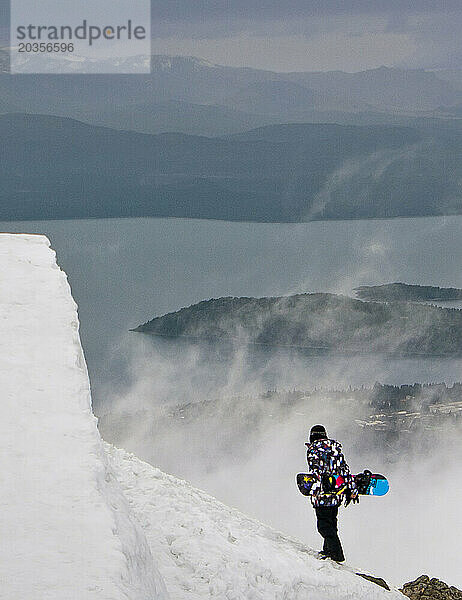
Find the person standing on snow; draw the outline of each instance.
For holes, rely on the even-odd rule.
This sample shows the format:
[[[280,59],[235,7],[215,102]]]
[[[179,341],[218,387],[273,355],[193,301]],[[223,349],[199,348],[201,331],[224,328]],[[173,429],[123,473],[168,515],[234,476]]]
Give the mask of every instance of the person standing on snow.
[[[338,536],[337,523],[338,509],[344,499],[346,507],[350,502],[359,503],[359,496],[352,476],[343,454],[341,444],[333,440],[328,439],[324,425],[314,425],[310,432],[310,440],[307,444],[307,460],[310,473],[316,475],[319,481],[314,485],[311,498],[317,519],[317,530],[324,539],[323,549],[320,553],[323,558],[330,558],[335,561],[342,563],[345,559],[341,543]]]

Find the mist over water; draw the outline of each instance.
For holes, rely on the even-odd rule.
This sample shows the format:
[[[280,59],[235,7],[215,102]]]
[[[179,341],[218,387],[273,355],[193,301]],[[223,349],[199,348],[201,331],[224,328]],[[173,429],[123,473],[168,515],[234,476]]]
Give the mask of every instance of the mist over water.
[[[462,216],[435,218],[323,222],[288,224],[237,223],[173,219],[124,219],[24,222],[2,222],[0,228],[6,232],[44,233],[48,235],[57,254],[59,263],[68,275],[74,297],[79,305],[82,339],[92,380],[94,404],[96,408],[111,400],[99,392],[104,382],[122,381],[128,375],[121,372],[121,363],[126,361],[126,331],[152,318],[208,298],[224,296],[273,296],[316,291],[351,294],[353,287],[397,281],[412,283],[462,287]],[[446,363],[436,361],[425,380],[433,381],[435,377],[450,377],[454,369],[446,369]],[[419,375],[422,370],[419,364],[413,363]]]
[[[295,488],[295,474],[306,469],[304,442],[313,423],[323,423],[331,436],[343,443],[346,457],[354,473],[367,468],[388,475],[392,491],[385,498],[362,498],[360,504],[341,511],[340,530],[348,561],[400,584],[424,572],[461,587],[458,559],[460,520],[460,437],[453,430],[440,432],[440,438],[416,439],[391,463],[386,448],[359,444],[355,407],[346,393],[344,400],[279,405],[258,396],[269,389],[349,388],[381,382],[393,384],[444,381],[448,384],[462,379],[461,359],[313,356],[286,351],[266,352],[239,346],[226,349],[198,346],[186,348],[128,330],[154,317],[214,296],[273,296],[304,292],[326,291],[351,295],[353,287],[398,281],[462,288],[462,217],[269,225],[175,220],[136,219],[0,224],[3,231],[41,232],[49,235],[63,269],[67,272],[79,309],[82,339],[91,377],[95,411],[102,416],[102,430],[108,441],[113,441],[163,469],[188,480],[230,504],[316,547],[321,545],[310,506]]]
[[[455,428],[432,432],[404,432],[395,443],[365,438],[354,419],[362,416],[355,400],[346,392],[341,400],[334,398],[326,391],[322,400],[276,400],[260,395],[266,384],[266,372],[278,373],[282,382],[285,370],[311,381],[303,366],[305,358],[274,356],[260,359],[260,369],[250,367],[257,360],[248,348],[240,347],[221,365],[209,347],[193,346],[176,351],[164,341],[146,337],[143,358],[135,358],[133,386],[118,394],[113,390],[113,408],[100,420],[103,435],[166,471],[186,479],[232,506],[298,538],[315,548],[321,547],[309,501],[297,492],[294,474],[307,470],[304,445],[311,424],[323,423],[332,437],[342,442],[348,463],[355,474],[366,468],[387,475],[392,489],[384,498],[361,497],[360,505],[340,510],[340,531],[349,563],[359,568],[372,571],[399,586],[425,572],[460,586],[459,558],[460,490],[457,483],[460,476],[461,431]],[[329,368],[328,357],[324,357],[324,376],[317,371],[317,385],[329,386],[329,376],[338,381],[350,371],[362,372],[364,380],[371,362],[362,365],[359,359],[333,359]]]

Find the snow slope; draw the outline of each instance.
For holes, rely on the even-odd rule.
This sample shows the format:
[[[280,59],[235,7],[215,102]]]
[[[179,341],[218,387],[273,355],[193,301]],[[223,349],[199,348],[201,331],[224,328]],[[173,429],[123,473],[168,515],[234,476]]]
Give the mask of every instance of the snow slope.
[[[168,596],[154,563],[145,536],[133,518],[127,502],[108,465],[92,412],[88,376],[79,338],[77,312],[65,275],[57,266],[54,254],[44,236],[0,234],[0,451],[2,460],[0,494],[0,597],[4,600],[34,599],[41,600],[164,600]]]
[[[358,600],[403,599],[399,591],[387,591],[357,576],[351,568],[316,558],[317,553],[298,542],[224,505],[205,493],[195,489],[186,482],[165,474],[124,451],[107,444],[106,448],[115,472],[134,511],[141,523],[172,598],[176,600]]]

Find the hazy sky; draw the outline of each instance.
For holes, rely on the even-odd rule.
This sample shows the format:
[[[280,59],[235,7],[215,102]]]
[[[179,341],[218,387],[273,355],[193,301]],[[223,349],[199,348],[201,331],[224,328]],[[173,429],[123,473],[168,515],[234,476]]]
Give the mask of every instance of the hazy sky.
[[[462,28],[462,0],[289,0],[285,2],[278,0],[152,0],[153,54],[194,55],[219,64],[262,68],[282,71],[303,70],[336,70],[355,71],[382,66],[445,68],[459,68],[462,57],[462,46],[460,32]],[[0,0],[0,44],[5,41],[8,0]],[[71,0],[64,0],[72,13],[74,4]]]
[[[153,0],[152,10],[153,53],[189,55],[198,56],[220,64],[247,66],[284,71],[299,70],[338,70],[355,71],[380,66],[431,67],[459,67],[462,54],[460,35],[462,24],[462,1],[400,0],[290,0],[284,3],[277,0]]]

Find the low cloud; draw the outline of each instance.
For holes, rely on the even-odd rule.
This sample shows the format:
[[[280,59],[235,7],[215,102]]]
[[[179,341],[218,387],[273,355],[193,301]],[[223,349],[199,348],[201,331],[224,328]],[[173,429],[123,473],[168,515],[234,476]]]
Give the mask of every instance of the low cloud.
[[[306,470],[305,444],[311,424],[324,423],[331,437],[341,442],[353,473],[368,468],[386,475],[391,483],[391,492],[385,498],[362,498],[359,505],[340,513],[340,531],[349,563],[370,570],[398,585],[426,572],[460,586],[457,549],[459,544],[457,522],[461,497],[456,483],[462,474],[457,459],[460,452],[460,432],[450,430],[440,433],[403,434],[402,445],[396,441],[391,454],[389,448],[363,436],[355,421],[361,410],[347,392],[340,399],[326,391],[316,400],[291,395],[275,397],[261,393],[269,387],[267,376],[272,373],[277,387],[284,382],[284,372],[300,379],[301,385],[335,387],[343,378],[345,389],[351,374],[372,367],[353,359],[347,362],[326,361],[324,376],[311,377],[305,361],[293,357],[271,356],[258,367],[245,347],[234,347],[225,366],[212,360],[213,353],[210,348],[195,346],[178,354],[169,344],[147,339],[132,354],[132,385],[123,390],[107,390],[113,401],[111,409],[101,419],[101,429],[106,439],[128,449],[152,464],[189,481],[227,503],[317,548],[319,541],[310,504],[295,488],[295,473]]]
[[[386,2],[298,2],[280,3],[269,1],[254,3],[230,2],[160,3],[154,2],[152,27],[154,52],[160,54],[193,55],[221,64],[287,71],[343,70],[352,72],[386,65],[412,68],[450,66],[460,55],[459,33],[462,22],[462,8],[459,2],[444,3],[444,7],[437,7],[434,2],[407,2],[400,0]]]

